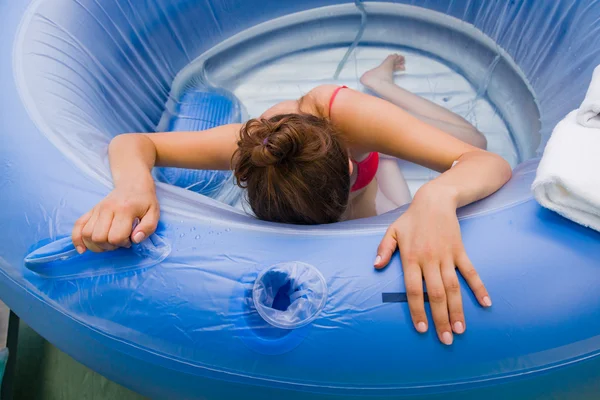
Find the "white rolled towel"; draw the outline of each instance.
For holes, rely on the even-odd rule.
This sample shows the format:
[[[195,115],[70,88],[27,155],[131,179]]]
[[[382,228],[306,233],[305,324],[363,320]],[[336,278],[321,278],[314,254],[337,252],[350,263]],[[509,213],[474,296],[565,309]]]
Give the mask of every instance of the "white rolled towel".
[[[556,126],[547,144],[542,158],[539,164],[536,176],[532,186],[535,198],[542,206],[554,211],[584,226],[600,231],[600,129],[584,127],[577,123],[577,110],[574,110]]]
[[[577,122],[583,126],[600,129],[600,65],[595,68],[593,73],[591,82],[585,98],[581,105],[577,114]]]

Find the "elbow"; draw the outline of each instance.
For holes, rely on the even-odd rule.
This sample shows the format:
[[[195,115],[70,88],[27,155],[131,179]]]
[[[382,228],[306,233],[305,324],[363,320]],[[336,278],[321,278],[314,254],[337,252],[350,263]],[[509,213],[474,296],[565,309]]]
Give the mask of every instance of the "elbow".
[[[512,169],[509,163],[500,155],[484,150],[477,149],[467,153],[466,153],[458,159],[476,157],[474,158],[483,157],[479,159],[486,164],[487,164],[487,171],[493,171],[494,175],[494,181],[498,180],[502,186],[512,178]]]
[[[145,162],[151,163],[153,167],[157,159],[157,150],[154,143],[147,134],[139,133],[125,133],[114,137],[111,141],[108,148],[109,157],[113,155],[119,157],[126,157],[123,155],[128,155],[131,157],[142,157]]]
[[[109,151],[113,150],[114,148],[122,146],[124,143],[130,141],[133,134],[123,133],[125,134],[120,134],[112,138],[109,145]]]
[[[119,134],[112,138],[111,143],[118,143],[126,141],[137,140],[134,138],[141,136],[141,134],[137,133],[121,133],[123,134]]]
[[[116,136],[110,141],[109,148],[109,153],[117,149],[117,148],[128,147],[134,146],[136,142],[137,143],[142,140],[143,135],[136,133],[123,133],[125,134],[120,134]]]

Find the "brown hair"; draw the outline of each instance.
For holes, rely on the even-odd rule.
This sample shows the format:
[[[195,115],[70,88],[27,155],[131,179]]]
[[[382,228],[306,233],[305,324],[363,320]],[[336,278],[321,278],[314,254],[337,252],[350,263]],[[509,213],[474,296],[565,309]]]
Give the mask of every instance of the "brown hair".
[[[339,221],[347,206],[350,188],[348,153],[341,137],[329,121],[309,114],[284,114],[265,119],[251,119],[242,127],[237,149],[231,161],[235,164],[234,172],[237,183],[241,188],[247,188],[249,201],[253,211],[258,218],[269,221],[298,224],[321,224]]]

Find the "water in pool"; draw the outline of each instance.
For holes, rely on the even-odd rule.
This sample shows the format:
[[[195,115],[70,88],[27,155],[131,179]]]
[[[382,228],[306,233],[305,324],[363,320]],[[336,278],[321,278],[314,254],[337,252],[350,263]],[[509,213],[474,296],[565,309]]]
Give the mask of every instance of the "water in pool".
[[[539,143],[536,135],[539,113],[528,84],[512,60],[487,37],[473,27],[446,16],[440,17],[416,7],[369,3],[369,15],[362,38],[335,79],[336,69],[356,37],[361,25],[360,13],[351,5],[338,6],[326,13],[315,10],[294,14],[264,23],[241,33],[207,51],[183,70],[173,82],[170,102],[158,129],[167,127],[162,123],[180,119],[190,119],[190,115],[177,115],[177,104],[187,93],[211,86],[231,92],[239,99],[245,110],[243,120],[261,115],[265,110],[281,101],[299,98],[318,85],[325,84],[346,85],[357,90],[366,91],[360,82],[360,75],[380,64],[390,53],[400,53],[406,57],[406,71],[395,73],[395,84],[452,111],[466,119],[485,135],[489,150],[505,158],[513,167],[533,155]],[[439,174],[433,171],[404,161],[399,162],[412,194],[422,185]]]
[[[359,81],[360,76],[368,70],[377,66],[390,53],[398,52],[406,56],[406,71],[395,74],[395,84],[451,110],[463,117],[475,126],[486,136],[489,150],[502,156],[514,167],[518,162],[517,154],[510,132],[505,123],[489,100],[477,94],[477,88],[473,87],[465,78],[441,62],[409,49],[384,47],[365,47],[357,48],[352,54],[337,80],[333,76],[339,62],[343,58],[346,48],[337,48],[306,51],[283,57],[254,69],[240,76],[237,87],[232,90],[244,105],[250,118],[258,116],[268,108],[281,101],[298,98],[320,84],[339,84],[366,91]],[[403,172],[413,193],[425,182],[438,175],[429,169],[403,163]]]

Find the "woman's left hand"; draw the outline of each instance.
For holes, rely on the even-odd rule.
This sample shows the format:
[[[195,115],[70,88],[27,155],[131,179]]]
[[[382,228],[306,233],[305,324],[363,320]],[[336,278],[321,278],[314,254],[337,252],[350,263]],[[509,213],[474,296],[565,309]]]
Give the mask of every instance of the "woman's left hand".
[[[423,277],[426,285],[434,323],[440,341],[449,346],[453,341],[453,333],[462,334],[466,328],[459,282],[455,268],[459,270],[482,306],[487,307],[491,306],[491,300],[483,283],[468,257],[463,246],[456,210],[456,202],[451,190],[447,191],[423,187],[416,195],[408,210],[389,227],[379,246],[375,264],[378,269],[385,267],[389,262],[394,251],[398,248],[402,262],[409,307],[414,326],[420,334],[428,330],[428,320],[425,312],[423,290]]]

